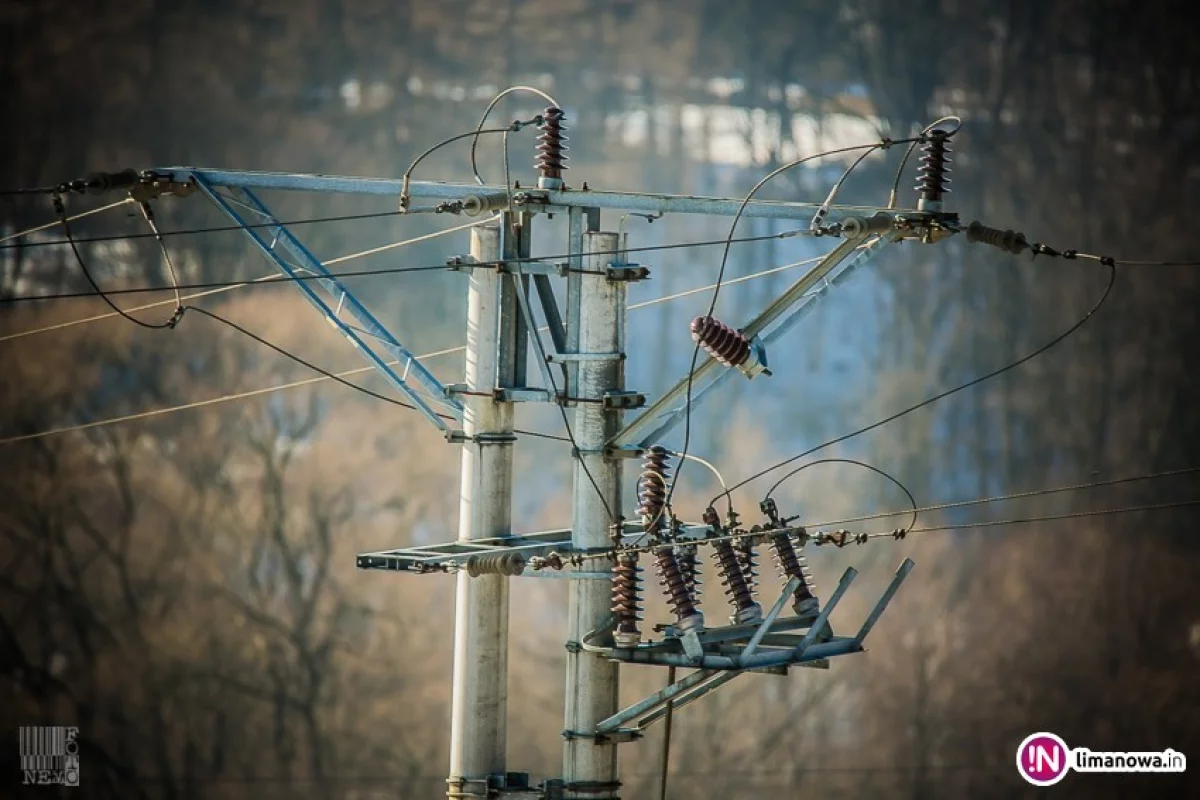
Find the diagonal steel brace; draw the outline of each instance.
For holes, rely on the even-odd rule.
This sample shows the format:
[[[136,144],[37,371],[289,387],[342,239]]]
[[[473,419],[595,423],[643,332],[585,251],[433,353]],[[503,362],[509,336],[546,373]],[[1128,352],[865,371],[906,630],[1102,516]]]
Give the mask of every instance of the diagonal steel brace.
[[[451,433],[451,428],[422,394],[418,393],[406,380],[410,377],[450,412],[454,419],[462,421],[462,404],[454,398],[448,399],[443,385],[358,300],[283,224],[268,228],[251,228],[235,205],[244,207],[272,222],[279,222],[263,202],[247,188],[237,189],[240,199],[229,198],[221,194],[200,175],[195,175],[196,183],[218,208],[237,223],[266,256],[322,314],[325,318],[357,348],[368,362],[394,387],[405,395],[421,413],[445,434]],[[404,369],[400,375],[372,349],[355,328],[342,320],[338,314],[344,308],[356,321],[364,333],[375,339]],[[298,267],[281,256],[279,245],[303,266]],[[318,293],[317,288],[324,290],[336,303],[332,306]],[[298,280],[305,271],[313,280]],[[269,232],[269,242],[259,231]]]

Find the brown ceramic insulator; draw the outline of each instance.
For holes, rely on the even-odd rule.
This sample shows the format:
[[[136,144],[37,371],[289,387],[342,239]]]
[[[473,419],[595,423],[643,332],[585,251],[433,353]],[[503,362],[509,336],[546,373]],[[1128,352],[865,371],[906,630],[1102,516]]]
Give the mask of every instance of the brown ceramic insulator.
[[[805,573],[803,562],[796,552],[791,538],[785,533],[778,533],[771,536],[771,541],[781,573],[786,580],[795,577],[801,578],[801,582],[794,596],[799,600],[803,600],[813,596],[809,584],[809,578]]]
[[[669,474],[668,464],[669,455],[665,448],[655,444],[646,450],[643,460],[643,469],[639,477],[639,504],[638,512],[647,528],[646,533],[652,536],[661,530],[667,520],[664,512]]]
[[[622,633],[633,634],[640,634],[637,623],[641,618],[640,569],[637,565],[637,554],[622,554],[612,569],[612,612],[617,618],[617,630]]]
[[[702,316],[694,319],[690,326],[693,340],[699,343],[713,358],[730,367],[736,367],[744,363],[750,355],[751,349],[749,340],[742,334],[710,316]]]
[[[567,169],[565,163],[568,159],[565,154],[568,148],[565,144],[567,137],[562,134],[565,129],[563,125],[564,113],[562,109],[555,107],[547,107],[543,113],[543,121],[539,126],[542,132],[538,138],[537,155],[534,164],[541,177],[561,180],[563,171]]]
[[[677,559],[686,584],[694,602],[699,602],[702,584],[699,574],[699,561],[697,555],[697,548],[693,545],[677,547]]]
[[[747,584],[737,555],[731,543],[727,540],[713,542],[713,546],[722,578],[722,582],[726,587],[726,593],[736,610],[740,610],[752,607],[756,604]]]
[[[940,202],[949,190],[948,185],[950,181],[948,177],[950,160],[948,156],[949,152],[948,136],[944,130],[935,129],[929,132],[923,147],[923,154],[918,172],[919,177],[916,186],[920,199],[930,202]]]
[[[739,564],[748,587],[752,593],[756,590],[758,575],[757,554],[752,543],[747,540],[739,540],[733,546],[738,558]]]
[[[689,589],[685,578],[680,567],[676,553],[670,548],[665,548],[656,553],[656,561],[661,583],[667,595],[668,602],[678,619],[682,621],[695,615],[696,611],[694,600]]]

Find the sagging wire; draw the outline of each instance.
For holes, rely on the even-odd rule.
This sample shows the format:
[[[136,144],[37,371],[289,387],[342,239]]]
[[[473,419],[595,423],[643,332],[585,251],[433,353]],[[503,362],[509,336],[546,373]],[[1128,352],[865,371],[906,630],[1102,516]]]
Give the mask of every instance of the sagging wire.
[[[132,421],[229,402],[248,399],[279,391],[284,391],[314,384],[326,379],[326,377],[316,377],[224,395],[199,401],[133,413],[121,416],[9,437],[0,439],[2,445]],[[697,292],[711,290],[712,284],[630,305],[629,310],[640,309],[672,301]],[[749,280],[774,274],[781,270],[802,266],[816,259],[810,259],[759,272],[727,282],[727,284]],[[420,361],[463,352],[466,348],[462,345],[425,353],[416,357]],[[75,324],[119,316],[116,314],[107,314],[33,330],[38,333]],[[336,377],[343,377],[370,372],[375,367],[365,366],[338,372]],[[528,432],[526,434],[566,442],[567,438]],[[401,361],[393,359],[384,363],[388,366],[397,366]],[[140,310],[164,304],[160,303],[137,307],[132,310]],[[21,333],[0,337],[0,341],[25,334]],[[457,229],[448,229],[428,236],[440,235]],[[194,299],[214,292],[190,296],[184,299]],[[475,222],[463,227],[470,227],[481,223]],[[549,329],[544,327],[540,331],[544,332]]]
[[[604,508],[610,524],[618,525],[620,521],[599,486],[580,450],[571,427],[568,415],[564,403],[559,400],[560,396],[558,386],[553,374],[553,369],[547,369],[546,375],[550,383],[550,388],[555,399],[555,404],[560,412],[567,437],[574,451],[579,454],[578,462]],[[547,354],[542,337],[542,329],[534,325],[530,325],[532,336],[539,357],[544,364],[548,361]],[[514,291],[522,291],[518,276],[514,274],[512,278],[516,284]]]
[[[919,513],[918,507],[913,494],[902,482],[882,469],[861,461],[845,458],[828,458],[809,462],[797,468],[786,474],[770,487],[765,496],[764,501],[771,498],[772,494],[786,481],[790,478],[811,467],[820,465],[837,463],[853,465],[875,472],[888,480],[903,491],[908,498],[911,505],[912,519],[908,526],[909,531],[915,526]]]
[[[479,173],[477,162],[477,149],[479,137],[483,132],[483,126],[497,103],[507,95],[520,91],[536,94],[545,100],[553,107],[560,107],[557,101],[546,92],[531,86],[520,85],[510,87],[498,93],[487,106],[481,117],[473,136],[470,152],[470,162],[473,176],[479,185],[486,185]],[[538,125],[542,121],[540,116],[535,118]]]
[[[1102,509],[1086,511],[989,521],[950,524],[910,530],[901,536],[897,537],[895,532],[872,533],[863,535],[868,539],[889,537],[893,538],[902,538],[907,535],[935,532],[964,530],[1021,524],[1065,520],[1180,508],[1200,505],[1200,499],[1134,506]]]
[[[594,251],[513,258],[505,261],[479,262],[472,266],[497,266],[503,263],[532,263],[595,255],[618,255],[639,252],[656,252],[727,244],[725,239],[643,246],[605,251]],[[293,276],[273,275],[257,280],[181,284],[180,289],[217,288],[234,288],[271,283],[322,280],[324,276]],[[336,277],[355,277],[428,271],[445,271],[448,265],[444,263],[435,265],[421,265],[339,273]],[[0,303],[34,302],[99,296],[97,292],[70,292],[40,295],[29,295],[0,299]],[[786,231],[778,234],[736,238],[733,243],[744,243],[786,238],[807,233],[802,231]],[[162,287],[145,286],[106,290],[108,295],[162,292]],[[137,235],[102,237],[75,239],[76,243],[143,238]],[[272,223],[262,226],[255,225],[235,226],[219,230],[245,230],[257,227],[277,227],[290,223]],[[428,236],[438,236],[488,222],[481,220],[461,227],[433,233]],[[400,243],[375,248],[372,252],[380,252]],[[810,259],[777,269],[787,268],[814,261]],[[163,231],[163,237],[186,232]],[[69,244],[64,240],[37,244]],[[690,292],[712,289],[713,284]],[[336,259],[324,263],[328,265],[340,262]],[[741,279],[724,282],[726,286]],[[348,260],[351,256],[343,256],[340,261]]]
[[[1018,524],[1054,521],[1200,506],[1200,499],[1131,506],[1000,520],[952,524],[909,530],[902,528],[886,532],[853,534],[847,531],[828,533],[812,532],[818,525],[798,525],[786,529],[806,532],[816,545],[832,544],[841,547],[849,543],[862,544],[869,540],[879,538],[906,539],[909,534],[972,529]],[[609,550],[574,554],[571,556],[581,561],[595,559],[611,559],[614,554],[649,553],[661,546],[657,544],[641,545],[636,544]],[[711,544],[717,542],[744,540],[748,537],[763,536],[779,532],[785,529],[775,528],[768,531],[749,531],[739,530],[729,533],[697,539],[697,543]]]
[[[254,333],[242,326],[216,313],[197,306],[185,306],[186,310],[195,312],[221,323],[283,356],[323,376],[357,392],[405,409],[415,410],[415,406],[397,399],[389,397],[347,380],[318,366]],[[530,437],[566,441],[562,437],[514,428],[514,433]],[[447,421],[456,421],[452,416],[435,412],[436,416]]]
[[[87,281],[106,304],[119,315],[143,328],[154,330],[174,329],[182,318],[185,309],[180,298],[179,286],[173,264],[162,240],[152,214],[146,202],[140,203],[142,212],[158,241],[168,267],[174,288],[176,303],[175,309],[170,318],[163,323],[151,323],[138,319],[117,306],[101,288],[94,278],[74,241],[61,193],[54,192],[52,200],[53,206],[76,261]]]
[[[61,225],[61,221],[57,219],[51,222],[0,237],[0,249],[23,249],[32,245],[28,243],[20,243],[13,245],[3,244],[24,237]],[[126,198],[94,209],[68,216],[69,221],[75,221],[107,211],[133,202],[132,198]],[[88,239],[76,239],[77,244],[94,240]],[[65,239],[52,244],[67,244]],[[34,246],[53,243],[34,243]]]
[[[416,167],[427,157],[441,148],[460,140],[471,137],[477,137],[484,134],[504,134],[517,131],[529,126],[539,124],[541,120],[540,115],[530,120],[515,120],[507,126],[502,128],[482,129],[452,136],[434,145],[416,157],[403,174],[399,204],[399,213],[409,213],[410,195],[409,191],[412,175]]]
[[[685,454],[665,448],[662,449],[665,454],[679,458],[681,462],[686,460],[695,462],[707,468],[716,478],[723,490],[727,487],[726,481],[718,468],[707,460],[692,454]],[[651,524],[633,543],[638,543],[650,535],[649,533],[664,515],[669,520],[676,520],[669,496],[664,502],[664,510],[651,520]],[[734,512],[731,496],[726,495],[727,512],[730,518]],[[639,475],[634,487],[634,495],[638,496],[643,476]]]
[[[833,445],[849,440],[894,421],[940,400],[977,385],[1018,367],[1049,350],[1079,330],[1104,304],[1111,294],[1116,278],[1115,262],[1107,258],[1103,263],[1110,268],[1109,281],[1102,295],[1082,317],[1067,329],[1043,345],[1023,357],[1008,364],[950,389],[946,390],[875,422],[815,446],[795,456],[786,459],[756,473],[734,485],[725,494],[737,489],[773,471]],[[722,496],[713,497],[713,504]]]
[[[839,154],[864,150],[871,152],[888,148],[895,144],[909,142],[916,143],[920,137],[895,141],[886,139],[879,142],[839,148],[803,157],[787,163],[775,169],[759,180],[742,201],[734,217],[727,235],[716,282],[706,316],[711,318],[715,311],[732,241],[738,223],[748,204],[762,187],[775,177],[789,170],[813,160]],[[686,454],[690,445],[692,397],[693,383],[699,353],[702,345],[698,338],[694,346],[688,374],[684,406],[684,443],[681,452]],[[672,496],[679,479],[681,469],[676,472],[668,491],[668,499]]]
[[[1067,492],[1079,491],[1158,479],[1200,472],[1200,466],[1140,475],[1122,477],[1034,490],[1030,490],[962,501],[958,501],[922,506],[914,510],[921,513],[961,508],[997,502],[1038,497]],[[811,527],[826,527],[879,519],[897,515],[906,512],[899,510],[883,512],[816,523]]]

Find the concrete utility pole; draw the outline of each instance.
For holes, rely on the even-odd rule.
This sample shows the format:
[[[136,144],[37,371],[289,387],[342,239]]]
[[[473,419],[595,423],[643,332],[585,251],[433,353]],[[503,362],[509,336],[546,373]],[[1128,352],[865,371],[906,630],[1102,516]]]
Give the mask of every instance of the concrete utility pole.
[[[766,374],[766,349],[807,314],[820,297],[893,242],[937,243],[963,229],[957,215],[934,206],[943,194],[948,134],[925,139],[920,198],[926,209],[907,209],[603,192],[562,186],[562,111],[548,108],[542,128],[537,189],[293,174],[184,169],[151,171],[138,177],[141,192],[200,191],[232,219],[335,329],[450,442],[463,444],[460,529],[456,540],[358,554],[357,567],[426,575],[456,572],[457,592],[449,797],[462,800],[536,795],[544,800],[613,800],[619,793],[617,745],[641,739],[650,725],[746,672],[785,674],[793,667],[828,668],[830,658],[857,652],[913,565],[906,559],[855,635],[834,635],[827,620],[857,573],[849,567],[822,608],[783,609],[807,579],[799,552],[807,544],[847,544],[848,532],[822,533],[792,527],[773,502],[759,505],[769,524],[749,527],[706,511],[700,523],[671,519],[670,539],[634,520],[613,531],[622,510],[621,477],[624,460],[646,455],[717,385],[731,376]],[[694,319],[692,333],[709,355],[648,408],[643,395],[624,391],[626,283],[645,278],[649,269],[624,263],[625,243],[618,234],[599,231],[601,209],[651,214],[678,213],[790,220],[839,241],[835,248],[739,329],[710,318]],[[500,224],[481,222],[472,232],[472,258],[453,257],[447,266],[470,274],[466,385],[444,385],[280,222],[255,192],[261,189],[383,195],[433,203],[423,208],[472,215],[500,211]],[[527,773],[506,770],[508,577],[569,578],[563,775],[532,787]],[[560,402],[573,409],[574,464],[571,529],[511,535],[514,402]],[[746,549],[715,566],[739,611],[756,604],[752,566],[755,549],[770,545],[787,581],[762,620],[696,625],[694,577],[680,566],[679,548],[713,547],[733,539]],[[654,640],[612,634],[641,614],[640,579],[611,560],[654,549],[676,619]],[[625,663],[691,670],[685,677],[623,709],[618,705],[618,668]],[[530,257],[530,223],[537,214],[568,216],[568,264]],[[528,290],[533,284],[550,337],[540,386],[525,385],[530,328],[536,324]],[[1020,235],[972,223],[967,238],[1017,253],[1025,241]],[[556,276],[567,280],[565,327],[551,280]],[[641,409],[630,425],[623,425],[623,409]],[[565,385],[550,369],[567,365]],[[854,534],[856,544],[883,535]],[[647,465],[665,476],[662,463],[647,460]],[[600,634],[583,649],[588,633]]]
[[[490,395],[494,387],[512,387],[519,376],[517,351],[519,329],[513,282],[493,269],[474,269],[469,278],[466,378],[467,392],[483,392],[486,396],[469,394],[464,397],[464,432],[468,440],[463,444],[459,542],[511,535],[511,515],[514,407],[512,402],[499,402]],[[464,570],[457,574],[451,745],[448,798],[487,798],[489,775],[505,773],[509,589],[506,575],[485,575],[473,578]],[[477,226],[471,230],[471,254],[476,261],[497,261],[503,247],[510,250],[517,237],[511,215],[506,213],[500,225]]]
[[[567,797],[609,798],[617,796],[617,747],[614,743],[597,744],[593,733],[598,723],[618,711],[618,664],[579,648],[583,637],[603,624],[611,610],[611,585],[606,581],[574,580],[570,584],[566,673],[564,782]],[[601,400],[607,391],[620,391],[624,385],[624,340],[626,305],[626,284],[608,279],[604,273],[608,265],[617,260],[618,235],[610,232],[587,232],[583,234],[583,253],[596,253],[587,257],[588,274],[581,275],[578,287],[578,317],[570,321],[577,330],[578,382],[572,389],[581,400]],[[605,444],[620,430],[622,413],[596,402],[579,402],[575,410],[574,435],[579,450],[574,468],[572,534],[572,548],[600,548],[611,545],[611,514],[620,515],[622,461],[604,456]]]

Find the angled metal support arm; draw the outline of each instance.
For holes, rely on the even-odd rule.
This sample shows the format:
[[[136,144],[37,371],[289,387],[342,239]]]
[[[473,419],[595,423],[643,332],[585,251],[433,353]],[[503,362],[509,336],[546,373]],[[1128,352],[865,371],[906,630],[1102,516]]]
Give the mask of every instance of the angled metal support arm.
[[[901,564],[889,585],[864,622],[860,630],[854,638],[855,645],[860,646],[879,619],[887,606],[891,601],[903,582],[914,567],[914,562],[907,558]]]
[[[430,399],[446,408],[454,419],[462,421],[462,406],[456,399],[446,399],[445,388],[341,283],[283,224],[263,228],[250,228],[239,207],[252,212],[271,223],[279,222],[262,201],[246,188],[237,189],[238,198],[230,198],[219,192],[200,175],[195,175],[197,184],[216,206],[237,223],[266,256],[321,313],[331,325],[346,337],[390,384],[404,394],[422,414],[446,434],[452,429],[431,405]],[[404,370],[400,375],[375,351],[359,332],[339,317],[343,308],[354,318],[364,333],[378,341],[380,345]],[[417,392],[407,381],[411,377],[429,394],[428,398]],[[301,264],[296,266],[284,257],[280,248]],[[332,307],[318,290],[323,290],[333,302]]]
[[[623,727],[626,723],[636,720],[635,727],[641,731],[665,716],[668,703],[676,710],[717,689],[742,673],[738,671],[719,671],[701,669],[632,705],[599,723],[596,728],[596,734],[611,734]]]
[[[773,341],[795,324],[829,286],[842,282],[852,271],[875,255],[893,237],[887,236],[867,241],[865,237],[847,238],[742,329],[747,338],[760,337],[764,344]],[[681,420],[686,409],[689,380],[687,375],[608,443],[613,448],[643,448],[659,440]],[[706,357],[697,368],[691,379],[693,408],[713,388],[724,379],[737,371],[726,367],[712,357]],[[773,331],[765,333],[772,324],[783,317],[783,322]]]

